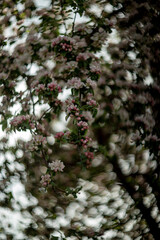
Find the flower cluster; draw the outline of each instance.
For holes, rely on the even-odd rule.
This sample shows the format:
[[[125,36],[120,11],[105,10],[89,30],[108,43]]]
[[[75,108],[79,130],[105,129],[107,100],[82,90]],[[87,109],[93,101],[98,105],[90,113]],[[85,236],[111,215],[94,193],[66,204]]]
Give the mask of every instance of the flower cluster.
[[[90,71],[94,73],[100,74],[101,71],[100,66],[98,63],[99,62],[92,62],[90,65]]]
[[[35,89],[36,93],[38,94],[40,92],[46,91],[44,90],[46,89],[44,84],[38,84],[36,88]]]
[[[60,36],[58,37],[54,39],[53,38],[52,45],[53,47],[59,44],[63,47],[64,46],[66,45],[64,45],[66,43],[65,42],[69,42],[71,46],[72,45],[75,44],[75,40],[74,39],[67,36],[61,37],[63,36]],[[63,44],[63,42],[65,43],[63,45],[61,45],[62,42]]]
[[[53,136],[57,139],[61,139],[64,135],[64,133],[63,132],[59,132],[55,134],[57,135]]]
[[[41,183],[43,187],[47,187],[51,181],[51,176],[48,174],[44,175],[42,175],[41,178],[40,184]]]
[[[70,53],[73,49],[75,44],[76,43],[74,39],[66,36],[62,37],[60,36],[56,38],[55,38],[52,43],[52,46],[57,53],[60,52],[64,52],[68,53],[66,52]]]
[[[94,156],[93,152],[85,152],[85,156],[90,160],[91,160],[95,157]]]
[[[14,118],[13,119],[12,121],[11,119],[11,125],[15,126],[16,127],[21,124],[25,121],[27,121],[31,118],[30,117],[29,115],[20,115]]]
[[[93,99],[89,99],[91,100],[87,101],[87,104],[91,106],[97,106],[97,102]]]
[[[35,128],[35,124],[31,121],[31,116],[29,115],[19,115],[15,117],[11,120],[10,124],[14,127],[12,128],[19,130],[26,130],[27,128],[29,129],[33,129]]]
[[[97,87],[97,83],[94,81],[90,79],[92,78],[87,78],[86,83],[88,86],[94,89]]]
[[[90,58],[94,58],[95,60],[95,57],[92,53],[88,52],[84,52],[86,53],[79,53],[77,57],[76,56],[76,60],[77,62],[81,61],[85,61]]]
[[[73,77],[72,79],[68,80],[67,85],[68,87],[73,88],[79,89],[83,87],[84,85],[84,84],[81,80],[81,79],[77,77]]]
[[[47,88],[51,91],[56,90],[54,89],[58,89],[58,92],[62,92],[62,90],[60,86],[59,87],[55,81],[53,81],[47,85]]]
[[[89,137],[85,137],[81,139],[82,145],[84,148],[87,148],[87,144],[93,140]]]
[[[53,178],[57,172],[63,172],[64,167],[65,167],[62,161],[60,160],[56,160],[52,161],[52,162],[48,164],[47,168],[47,172],[46,174],[41,176],[41,182],[40,182],[42,186],[46,188],[47,186],[48,188],[49,184],[53,182]]]
[[[47,144],[47,140],[46,137],[45,137],[42,135],[34,135],[32,140],[31,141],[27,143],[26,147],[29,148],[30,151],[35,151],[39,150],[38,151]]]
[[[29,99],[28,101],[32,107],[33,116],[36,114],[36,104],[48,103],[49,107],[40,116],[35,118],[33,123],[29,114],[23,115],[22,113],[11,121],[11,125],[18,129],[19,126],[27,123],[29,129],[33,129],[32,134],[32,140],[26,144],[26,148],[30,151],[39,154],[43,157],[47,169],[46,174],[42,176],[41,180],[42,186],[47,187],[54,179],[55,174],[58,172],[63,172],[64,166],[63,162],[57,160],[50,162],[50,160],[52,153],[52,149],[47,149],[48,146],[46,137],[49,137],[49,127],[45,122],[50,123],[54,118],[58,117],[62,109],[66,114],[66,119],[70,118],[74,126],[74,129],[70,128],[68,132],[65,131],[56,133],[54,137],[59,145],[60,144],[68,143],[74,145],[74,149],[78,149],[78,154],[83,165],[88,167],[94,157],[94,148],[88,144],[92,141],[89,130],[92,123],[92,118],[96,116],[98,104],[94,95],[94,91],[96,90],[98,78],[101,71],[98,58],[91,52],[86,43],[86,39],[81,36],[81,34],[77,34],[72,37],[64,36],[60,36],[52,40],[51,50],[50,54],[54,55],[54,59],[59,65],[59,71],[42,71],[41,69],[37,71],[37,75],[31,78]],[[71,89],[71,96],[63,103],[59,98],[59,93],[63,92],[63,84],[60,86],[63,81],[61,78],[66,80],[67,88]],[[42,57],[42,52],[46,50],[43,48],[40,54]],[[30,107],[29,105],[28,112]]]
[[[77,124],[77,126],[81,128],[81,131],[87,130],[89,127],[87,122],[83,121],[79,121]]]
[[[51,161],[53,162],[49,163],[49,167],[52,168],[50,169],[56,172],[58,171],[63,172],[64,167],[65,167],[62,161],[60,160],[54,160],[56,161]]]
[[[42,92],[43,93],[45,93],[47,91],[56,91],[56,89],[59,93],[63,91],[62,90],[61,88],[57,83],[57,82],[52,80],[52,82],[44,84],[37,82],[39,81],[34,82],[34,85],[31,86],[35,87],[35,92],[38,94]]]

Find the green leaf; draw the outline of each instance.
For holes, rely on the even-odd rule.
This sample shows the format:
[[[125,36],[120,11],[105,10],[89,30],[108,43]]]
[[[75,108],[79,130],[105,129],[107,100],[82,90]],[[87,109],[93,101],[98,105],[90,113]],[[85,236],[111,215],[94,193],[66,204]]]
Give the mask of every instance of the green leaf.
[[[2,130],[4,131],[7,127],[7,122],[8,121],[4,120],[1,122],[2,126]]]
[[[59,240],[59,237],[53,236],[51,236],[51,240]]]

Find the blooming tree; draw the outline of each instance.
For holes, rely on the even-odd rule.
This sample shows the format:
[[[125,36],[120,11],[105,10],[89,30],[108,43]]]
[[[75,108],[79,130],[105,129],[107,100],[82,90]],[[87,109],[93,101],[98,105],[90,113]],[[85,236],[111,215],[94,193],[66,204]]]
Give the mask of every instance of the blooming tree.
[[[5,136],[1,138],[1,152],[3,156],[1,167],[1,189],[2,193],[1,207],[10,208],[13,212],[17,210],[29,221],[20,227],[21,236],[11,229],[5,227],[2,220],[2,239],[155,239],[159,240],[160,232],[159,226],[160,194],[159,164],[160,140],[159,108],[160,104],[159,69],[159,51],[157,47],[160,39],[158,25],[160,5],[148,1],[142,3],[129,1],[87,1],[69,0],[51,1],[42,8],[36,1],[28,0],[10,1],[6,0],[0,3],[1,11],[1,26],[0,30],[1,52],[0,72],[1,100],[1,126]],[[14,195],[11,190],[11,184],[17,179],[25,186],[25,196],[29,202],[26,207]],[[21,132],[21,136],[13,146],[13,136]],[[57,125],[64,118],[62,131],[57,130]],[[92,218],[98,221],[90,224]],[[70,213],[73,207],[74,214]],[[68,222],[63,222],[64,217]]]

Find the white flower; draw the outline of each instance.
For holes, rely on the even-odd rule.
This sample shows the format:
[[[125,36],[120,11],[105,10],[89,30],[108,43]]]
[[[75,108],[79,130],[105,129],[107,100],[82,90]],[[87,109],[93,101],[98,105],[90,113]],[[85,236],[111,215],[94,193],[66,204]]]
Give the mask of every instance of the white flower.
[[[65,166],[64,165],[62,161],[60,160],[54,160],[56,161],[52,161],[52,163],[49,163],[49,168],[50,166],[51,170],[54,170],[55,172],[60,171],[62,172]]]

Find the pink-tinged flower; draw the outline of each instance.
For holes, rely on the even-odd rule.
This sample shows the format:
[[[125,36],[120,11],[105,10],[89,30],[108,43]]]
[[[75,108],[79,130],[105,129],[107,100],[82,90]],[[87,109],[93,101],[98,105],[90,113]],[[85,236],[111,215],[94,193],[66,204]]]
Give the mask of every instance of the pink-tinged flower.
[[[95,58],[95,57],[92,53],[86,52],[84,53],[79,53],[77,57],[76,56],[76,61],[85,61],[90,58]]]
[[[64,136],[64,133],[63,132],[59,132],[55,134],[57,135],[53,136],[57,139],[59,139]]]
[[[62,41],[62,37],[60,36],[54,39],[53,40],[52,45],[53,47],[58,44],[59,44],[60,41]]]
[[[71,44],[64,43],[60,43],[60,45],[63,50],[71,52],[73,48]]]
[[[56,99],[54,103],[56,105],[54,106],[59,106],[63,105],[62,101],[57,99]]]
[[[41,180],[40,182],[44,188],[45,187],[51,182],[51,176],[48,174],[41,176]]]
[[[97,83],[89,78],[88,77],[86,81],[89,86],[93,88],[93,89],[97,87]]]
[[[57,86],[58,91],[59,93],[63,91],[62,90],[60,86]]]
[[[144,139],[147,141],[149,141],[160,142],[160,138],[159,138],[155,135],[151,135],[151,134]]]
[[[35,124],[33,123],[28,124],[30,125],[31,129],[34,129],[35,128]]]
[[[91,99],[92,100],[87,101],[87,104],[91,106],[97,106],[97,102],[95,100]]]
[[[57,83],[53,81],[52,82],[47,85],[47,86],[51,92],[52,91],[55,90],[57,86]]]
[[[107,35],[107,33],[104,29],[100,28],[99,27],[99,31],[94,33],[92,37],[91,38],[93,41],[92,45],[97,47],[103,44],[104,44],[105,40],[106,41],[108,33]]]
[[[41,124],[37,124],[37,128],[40,132],[45,133],[45,129],[46,130],[44,126]]]
[[[135,121],[139,123],[143,123],[145,127],[145,129],[151,132],[153,128],[155,125],[155,121],[152,115],[148,113],[147,113],[144,115],[136,116],[135,119]]]
[[[75,116],[75,113],[77,117],[77,113],[79,116],[79,110],[77,106],[78,105],[74,105],[74,102],[69,102],[71,101],[66,100],[65,104],[66,102],[66,110],[67,114],[70,114],[71,112],[70,118],[72,114],[73,115],[74,114]]]
[[[70,131],[66,131],[65,134],[66,137],[69,137],[71,133]]]
[[[44,137],[41,135],[38,135],[34,136],[34,137],[33,141],[36,146],[43,144],[42,145],[48,144],[47,143],[46,137]]]
[[[40,93],[38,92],[43,91],[45,90],[45,88],[44,84],[38,84],[38,85],[35,89],[36,93]]]
[[[91,72],[99,74],[101,71],[100,66],[98,62],[93,62],[90,64],[90,68]]]
[[[53,40],[52,45],[53,47],[57,45],[61,47],[61,49],[64,49],[62,50],[67,51],[71,52],[75,43],[76,43],[74,39],[66,36],[62,37],[63,36],[60,36],[58,37]]]
[[[84,121],[81,121],[77,123],[77,126],[81,127],[81,130],[85,130],[89,128],[88,123]]]
[[[81,80],[80,78],[74,77],[72,79],[68,80],[67,84],[68,86],[69,87],[79,89],[83,87],[84,85],[84,84]]]
[[[47,85],[48,89],[51,91],[56,90],[54,89],[58,89],[58,92],[62,92],[60,85],[59,87],[58,84],[54,81],[53,81]]]
[[[63,67],[68,70],[73,69],[75,69],[77,67],[78,63],[75,61],[71,61],[67,62],[65,66]]]
[[[10,82],[8,86],[11,87],[11,88],[16,86],[16,84],[13,80],[12,82]]]
[[[51,170],[54,170],[55,172],[59,171],[63,172],[64,167],[65,167],[62,161],[60,160],[54,160],[56,161],[52,161],[52,163],[49,163],[49,168],[50,166]]]
[[[88,142],[92,141],[92,139],[88,137],[83,137],[85,138],[81,139],[82,145],[84,148],[88,148],[87,147]]]
[[[79,36],[75,36],[73,37],[76,43],[74,45],[75,49],[83,48],[87,46],[87,44],[85,38],[80,38]]]
[[[87,158],[92,160],[94,157],[94,156],[93,152],[85,152],[85,155]]]
[[[25,121],[29,120],[30,119],[30,115],[20,115],[18,116],[13,118],[10,123],[12,124],[10,125],[13,125],[15,127],[21,124]]]

